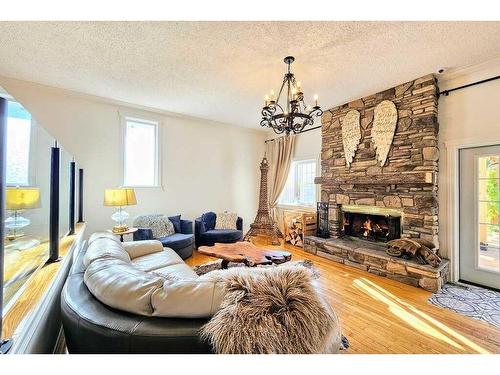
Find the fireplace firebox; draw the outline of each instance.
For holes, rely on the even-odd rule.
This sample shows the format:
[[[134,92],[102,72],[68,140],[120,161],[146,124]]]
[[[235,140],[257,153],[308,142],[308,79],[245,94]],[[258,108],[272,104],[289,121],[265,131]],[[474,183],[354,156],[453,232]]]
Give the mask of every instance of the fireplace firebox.
[[[343,209],[343,223],[344,235],[351,236],[371,241],[380,242],[386,242],[395,239],[400,238],[401,228],[401,215],[398,213],[389,213],[377,212],[377,210],[366,210],[362,211],[358,209]]]

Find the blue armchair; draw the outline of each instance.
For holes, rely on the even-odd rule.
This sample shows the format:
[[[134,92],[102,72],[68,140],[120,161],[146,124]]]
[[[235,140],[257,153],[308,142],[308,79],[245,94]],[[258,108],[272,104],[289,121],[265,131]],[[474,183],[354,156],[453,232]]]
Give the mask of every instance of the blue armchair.
[[[195,239],[196,247],[203,246],[212,246],[216,243],[234,243],[242,240],[243,236],[243,219],[238,216],[236,224],[237,229],[215,229],[216,215],[214,212],[207,212],[195,220]]]
[[[180,219],[180,215],[168,217],[169,221],[172,223],[175,233],[169,234],[162,234],[158,227],[154,228],[157,234],[156,238],[153,233],[152,225],[156,225],[163,220],[167,219],[164,215],[140,215],[134,221],[134,226],[139,229],[133,235],[134,241],[147,240],[155,239],[160,241],[164,246],[173,249],[183,260],[191,256],[194,248],[194,244],[193,225],[192,221]]]

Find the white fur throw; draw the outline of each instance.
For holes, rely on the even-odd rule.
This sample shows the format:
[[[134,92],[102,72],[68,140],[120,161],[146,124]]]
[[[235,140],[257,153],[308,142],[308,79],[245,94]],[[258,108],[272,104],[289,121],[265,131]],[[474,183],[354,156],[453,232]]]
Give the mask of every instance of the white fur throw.
[[[298,354],[321,353],[337,353],[341,345],[341,333],[338,319],[335,313],[320,293],[312,271],[302,266],[282,266],[274,268],[259,268],[245,269],[237,268],[211,272],[199,278],[216,280],[222,283],[226,293],[219,310],[201,330],[202,339],[209,341],[217,354]]]

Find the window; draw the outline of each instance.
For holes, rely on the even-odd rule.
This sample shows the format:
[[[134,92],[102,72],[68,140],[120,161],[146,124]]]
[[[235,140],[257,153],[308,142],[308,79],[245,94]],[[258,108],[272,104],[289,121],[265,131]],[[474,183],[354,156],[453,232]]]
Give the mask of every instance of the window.
[[[158,122],[126,117],[125,119],[124,144],[124,186],[141,187],[150,187],[159,186],[159,161]]]
[[[314,206],[316,202],[316,186],[314,182],[316,175],[316,160],[304,160],[300,161],[295,161],[292,163],[285,187],[280,197],[279,202],[280,204],[289,205]]]
[[[30,184],[30,154],[31,132],[31,114],[23,108],[18,102],[10,101],[8,103],[7,132],[7,148],[6,152],[8,156],[7,160],[6,179],[7,185],[12,186],[25,186]]]

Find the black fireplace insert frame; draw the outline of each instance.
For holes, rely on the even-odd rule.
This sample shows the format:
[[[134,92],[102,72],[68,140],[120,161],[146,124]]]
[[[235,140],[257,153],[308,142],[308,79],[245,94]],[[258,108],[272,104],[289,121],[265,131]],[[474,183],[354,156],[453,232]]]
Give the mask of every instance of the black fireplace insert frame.
[[[401,215],[392,215],[377,213],[365,212],[343,211],[341,216],[343,221],[342,226],[343,230],[343,234],[347,236],[360,238],[366,240],[376,242],[387,242],[391,240],[401,238]]]

